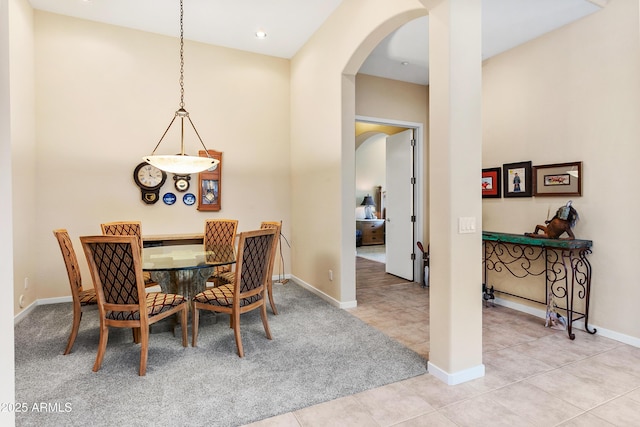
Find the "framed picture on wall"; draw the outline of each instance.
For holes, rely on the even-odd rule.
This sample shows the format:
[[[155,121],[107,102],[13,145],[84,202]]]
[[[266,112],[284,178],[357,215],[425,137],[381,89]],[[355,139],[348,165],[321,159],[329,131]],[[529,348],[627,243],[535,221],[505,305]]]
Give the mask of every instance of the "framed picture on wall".
[[[582,188],[582,162],[567,163],[534,166],[533,170],[534,196],[581,196]]]
[[[502,198],[501,181],[501,167],[496,168],[487,168],[482,170],[482,198]]]
[[[533,185],[532,178],[532,170],[531,161],[524,162],[503,164],[503,194],[505,198],[510,197],[531,197]]]
[[[208,155],[213,158],[219,160],[219,164],[208,170],[199,173],[198,178],[198,205],[197,209],[200,211],[221,211],[222,177],[222,152],[212,150],[208,150]],[[207,154],[204,150],[200,150],[199,155],[204,158]]]

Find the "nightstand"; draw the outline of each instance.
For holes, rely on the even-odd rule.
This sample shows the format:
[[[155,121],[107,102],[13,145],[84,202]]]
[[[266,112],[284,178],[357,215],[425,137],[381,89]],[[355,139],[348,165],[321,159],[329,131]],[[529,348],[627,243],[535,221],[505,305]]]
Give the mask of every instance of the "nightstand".
[[[356,220],[356,228],[362,231],[362,245],[380,245],[385,243],[385,219],[374,219],[368,220],[364,219],[362,220]]]

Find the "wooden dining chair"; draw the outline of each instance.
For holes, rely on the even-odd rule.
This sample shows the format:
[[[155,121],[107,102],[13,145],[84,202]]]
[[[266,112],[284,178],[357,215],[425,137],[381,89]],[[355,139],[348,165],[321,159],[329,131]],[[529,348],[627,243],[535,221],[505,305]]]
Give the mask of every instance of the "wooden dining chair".
[[[146,372],[149,336],[149,326],[176,313],[180,314],[182,334],[182,346],[187,347],[187,317],[188,305],[186,300],[182,295],[161,293],[146,293],[144,283],[141,256],[135,236],[119,236],[104,235],[80,237],[90,269],[97,295],[100,321],[100,335],[98,352],[93,368],[94,373],[100,369],[106,349],[108,339],[109,327],[134,328],[138,330],[141,344],[139,369],[139,375],[144,376]]]
[[[273,273],[276,255],[278,246],[280,239],[282,225],[281,221],[262,221],[260,228],[263,229],[272,229],[276,230],[275,237],[272,244],[272,249],[271,256],[269,262],[269,271],[266,278],[266,287],[269,300],[272,311],[276,316],[278,313],[273,297]]]
[[[278,312],[273,297],[273,281],[272,279],[275,260],[277,252],[277,248],[279,243],[282,224],[280,221],[263,221],[260,226],[260,229],[276,229],[276,237],[273,241],[273,246],[271,256],[269,263],[269,271],[266,280],[266,288],[272,312],[277,316]],[[226,284],[233,283],[235,280],[235,271],[228,271],[220,274],[216,276],[219,282]]]
[[[207,289],[193,297],[192,330],[192,346],[197,346],[199,314],[199,310],[207,310],[230,315],[230,323],[234,333],[238,355],[243,358],[244,354],[240,330],[240,315],[259,308],[267,339],[272,339],[267,317],[265,300],[266,278],[269,271],[269,262],[276,233],[276,229],[265,229],[240,233],[236,265],[236,274],[234,283]]]
[[[140,221],[119,221],[117,222],[102,223],[101,228],[103,235],[108,235],[125,236],[130,235],[136,237],[138,247],[142,252],[143,248],[142,230]],[[145,287],[147,292],[162,292],[161,286],[151,278],[150,272],[144,272]]]
[[[73,321],[71,330],[64,353],[65,356],[70,353],[77,336],[83,312],[89,309],[97,309],[97,297],[94,289],[84,289],[83,287],[81,274],[72,242],[66,229],[57,229],[52,232],[57,239],[65,265],[72,294],[73,310]]]
[[[205,249],[210,250],[218,246],[223,246],[225,245],[233,247],[235,242],[238,224],[238,220],[228,219],[205,219],[204,241]],[[220,266],[214,268],[213,274],[207,280],[207,287],[211,287],[220,283],[219,278],[218,278],[220,274],[231,271],[231,267],[227,266]]]

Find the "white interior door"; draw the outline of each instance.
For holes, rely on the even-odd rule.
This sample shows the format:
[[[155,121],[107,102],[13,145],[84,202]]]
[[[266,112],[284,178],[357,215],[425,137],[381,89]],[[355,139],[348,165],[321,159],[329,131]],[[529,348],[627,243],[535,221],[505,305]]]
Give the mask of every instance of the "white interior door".
[[[386,255],[386,272],[412,281],[414,276],[412,255],[414,251],[413,247],[414,233],[414,205],[414,190],[413,177],[414,179],[413,128],[390,136],[386,140],[386,196],[385,200],[386,214],[385,233]]]

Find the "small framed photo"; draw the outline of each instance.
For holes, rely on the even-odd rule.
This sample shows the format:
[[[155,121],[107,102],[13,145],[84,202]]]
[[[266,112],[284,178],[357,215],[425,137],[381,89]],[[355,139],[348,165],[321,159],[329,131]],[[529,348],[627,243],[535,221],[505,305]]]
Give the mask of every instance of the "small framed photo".
[[[510,197],[531,197],[533,184],[532,179],[532,170],[531,161],[524,162],[503,164],[503,195],[505,198]]]
[[[498,198],[502,197],[501,180],[501,167],[495,168],[488,168],[482,170],[482,198]]]
[[[533,166],[534,196],[582,196],[582,162],[573,162],[567,163],[545,165]]]

